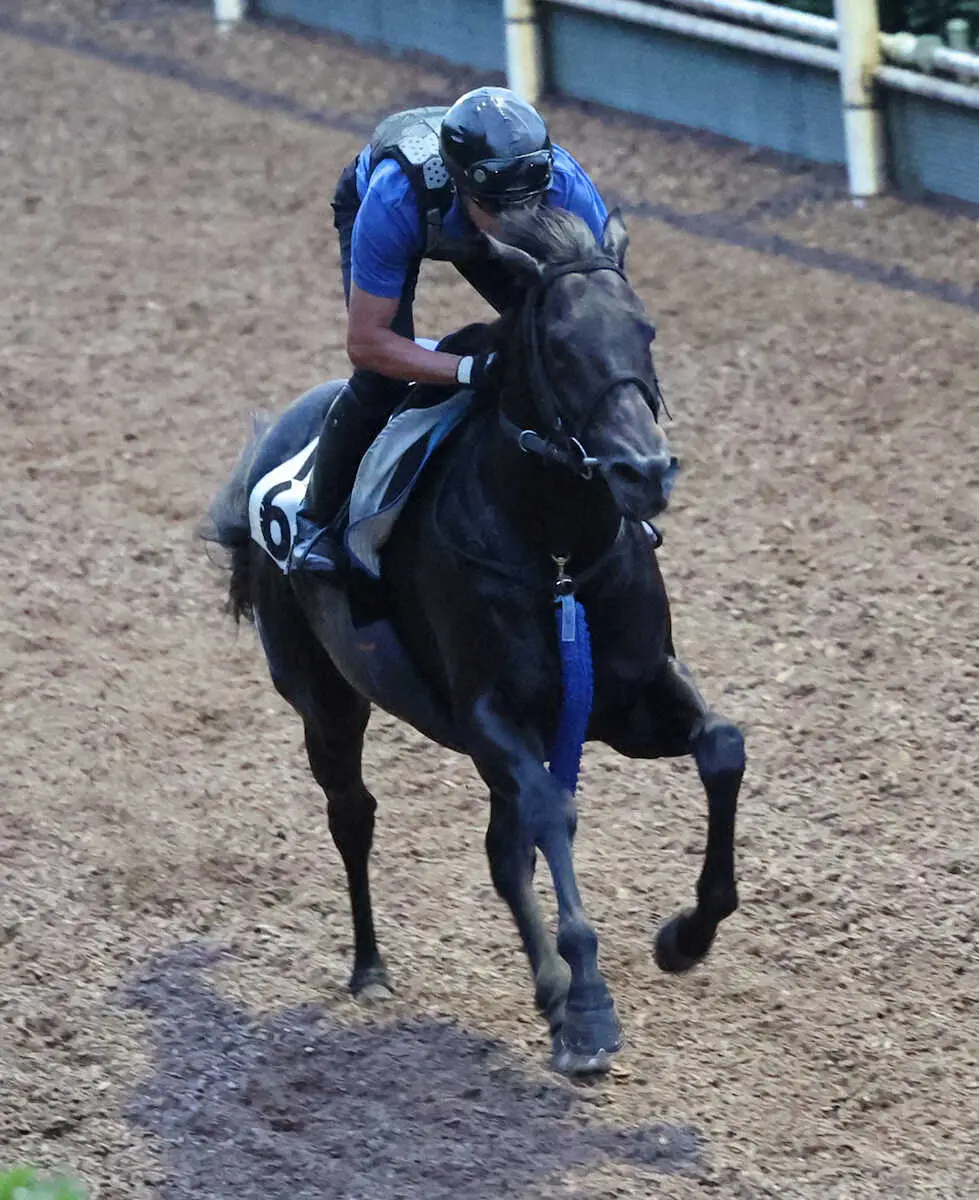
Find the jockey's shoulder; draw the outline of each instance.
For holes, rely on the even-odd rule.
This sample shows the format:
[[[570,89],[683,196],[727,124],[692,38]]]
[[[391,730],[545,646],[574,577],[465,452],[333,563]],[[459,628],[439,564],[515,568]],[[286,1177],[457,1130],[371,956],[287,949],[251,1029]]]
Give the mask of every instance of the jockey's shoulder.
[[[399,163],[393,158],[383,160],[376,165],[370,175],[367,186],[369,190],[373,189],[377,193],[383,193],[386,198],[393,201],[408,199],[413,196],[412,186],[408,176]]]

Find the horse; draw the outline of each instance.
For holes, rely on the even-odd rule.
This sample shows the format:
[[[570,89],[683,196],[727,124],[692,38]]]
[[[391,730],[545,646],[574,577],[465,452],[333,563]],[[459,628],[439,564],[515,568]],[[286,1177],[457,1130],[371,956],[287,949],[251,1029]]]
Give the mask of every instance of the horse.
[[[514,285],[514,301],[493,324],[473,328],[499,355],[498,395],[477,402],[429,461],[382,550],[382,581],[372,593],[403,656],[403,684],[376,687],[362,664],[376,646],[350,618],[353,587],[301,570],[285,573],[249,534],[248,498],[261,472],[303,446],[342,380],[320,387],[313,417],[292,417],[304,428],[285,437],[286,417],[254,434],[209,510],[211,537],[231,552],[229,609],[257,625],[274,686],[302,719],[310,770],[326,796],[329,828],[346,870],[355,938],[350,990],[357,997],[391,994],[390,979],[375,936],[368,870],[377,803],[362,777],[362,753],[372,702],[412,724],[436,742],[468,754],[490,793],[486,850],[494,889],[510,909],[531,968],[536,1004],[549,1026],[553,1068],[572,1077],[604,1072],[621,1046],[621,1030],[610,990],[598,966],[598,936],[580,894],[571,852],[578,822],[573,783],[547,767],[562,712],[563,676],[554,608],[572,591],[590,637],[590,709],[581,735],[635,759],[692,756],[708,801],[706,847],[694,904],[663,923],[655,939],[655,962],[666,972],[686,972],[707,955],[720,923],[738,908],[734,853],[736,806],[746,760],[740,728],[710,708],[673,647],[670,608],[650,521],[666,509],[677,468],[660,421],[661,398],[652,361],[653,324],[624,274],[628,232],[616,210],[598,240],[583,222],[562,210],[540,208],[503,217],[500,231],[486,241]],[[549,866],[558,909],[556,938],[544,921],[531,884],[539,850]]]

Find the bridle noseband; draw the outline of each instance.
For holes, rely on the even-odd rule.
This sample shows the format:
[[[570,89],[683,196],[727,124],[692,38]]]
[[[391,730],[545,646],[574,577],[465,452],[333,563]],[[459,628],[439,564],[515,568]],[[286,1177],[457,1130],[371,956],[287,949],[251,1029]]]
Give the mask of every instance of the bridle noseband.
[[[556,280],[570,274],[589,274],[602,270],[611,270],[625,281],[625,273],[616,261],[605,256],[558,264],[544,268],[539,279],[527,289],[520,315],[520,322],[527,351],[531,390],[545,433],[520,427],[500,409],[499,418],[503,431],[523,452],[537,456],[548,462],[568,468],[581,478],[590,479],[598,460],[588,456],[577,436],[568,431],[560,414],[559,402],[546,369],[541,345],[539,325],[543,298]],[[632,383],[643,393],[653,413],[657,414],[660,400],[658,386],[654,388],[642,377],[631,373],[624,373],[612,377],[603,383],[589,405],[578,436],[589,426],[609,392],[625,383]]]

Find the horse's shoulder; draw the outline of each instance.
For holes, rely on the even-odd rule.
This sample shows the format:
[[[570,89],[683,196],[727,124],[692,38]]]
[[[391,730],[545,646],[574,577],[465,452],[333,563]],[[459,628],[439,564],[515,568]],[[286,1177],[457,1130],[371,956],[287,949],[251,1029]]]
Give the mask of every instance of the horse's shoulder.
[[[507,517],[491,498],[486,479],[487,466],[484,453],[495,411],[482,411],[468,422],[447,457],[432,493],[429,518],[429,532],[440,553],[451,558],[457,566],[468,573],[474,584],[485,576],[487,580],[479,585],[484,592],[492,582],[506,581],[505,591],[511,592],[533,567],[533,559]]]

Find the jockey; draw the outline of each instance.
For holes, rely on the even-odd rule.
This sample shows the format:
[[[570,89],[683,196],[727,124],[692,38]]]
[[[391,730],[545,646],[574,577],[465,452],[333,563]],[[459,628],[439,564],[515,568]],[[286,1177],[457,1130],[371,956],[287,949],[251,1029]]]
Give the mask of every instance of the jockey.
[[[341,174],[333,202],[347,311],[347,350],[355,371],[331,407],[319,443],[290,565],[330,574],[337,569],[337,554],[327,530],[349,496],[361,457],[405,396],[410,382],[470,386],[479,391],[491,385],[495,354],[459,355],[426,349],[415,342],[412,308],[421,259],[447,259],[499,313],[506,306],[515,286],[500,263],[490,258],[482,232],[494,233],[502,208],[541,203],[563,208],[584,219],[599,240],[607,217],[606,207],[591,180],[567,150],[551,143],[545,122],[532,106],[508,89],[483,86],[465,94],[448,109],[424,108],[394,114],[381,123],[369,144]]]

